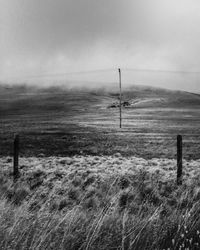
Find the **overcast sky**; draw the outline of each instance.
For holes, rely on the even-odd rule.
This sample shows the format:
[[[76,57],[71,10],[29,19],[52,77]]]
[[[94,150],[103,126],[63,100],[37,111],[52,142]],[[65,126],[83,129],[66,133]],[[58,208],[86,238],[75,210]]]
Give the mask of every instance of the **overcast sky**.
[[[0,0],[0,81],[11,77],[47,74],[52,74],[61,72],[84,71],[98,69],[116,68],[120,67],[125,68],[152,69],[187,71],[200,71],[200,0],[195,0]],[[196,91],[200,91],[200,74],[189,74],[155,73],[147,72],[133,73],[124,71],[124,78],[127,82]],[[101,80],[106,80],[107,74],[95,78],[97,82]],[[88,74],[86,80],[93,80]],[[114,76],[109,78],[114,80]]]

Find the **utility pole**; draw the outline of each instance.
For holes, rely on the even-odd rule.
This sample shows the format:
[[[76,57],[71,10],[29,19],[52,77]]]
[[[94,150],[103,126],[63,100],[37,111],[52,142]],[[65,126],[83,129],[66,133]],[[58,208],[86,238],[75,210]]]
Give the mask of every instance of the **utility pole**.
[[[122,110],[121,106],[122,102],[121,100],[122,98],[121,83],[121,69],[120,68],[118,69],[119,73],[119,83],[120,97],[120,103],[119,107],[120,115],[120,129],[122,126]]]

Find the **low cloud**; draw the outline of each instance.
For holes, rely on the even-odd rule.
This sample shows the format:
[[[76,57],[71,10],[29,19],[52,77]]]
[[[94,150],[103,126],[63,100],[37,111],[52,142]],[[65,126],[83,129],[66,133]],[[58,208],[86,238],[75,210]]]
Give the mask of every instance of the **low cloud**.
[[[50,73],[91,70],[98,68],[116,68],[120,67],[127,68],[169,69],[181,71],[198,71],[200,67],[199,43],[200,37],[199,29],[200,21],[200,3],[196,0],[170,0],[166,1],[154,0],[150,1],[142,0],[100,0],[28,0],[8,1],[0,0],[0,80],[7,80],[15,76],[20,77]],[[128,72],[125,77],[127,82],[149,84],[164,87],[175,87],[182,89],[200,91],[198,84],[199,75],[179,75],[175,77],[174,74],[155,74],[149,73],[137,74]],[[109,76],[110,81],[115,79]]]

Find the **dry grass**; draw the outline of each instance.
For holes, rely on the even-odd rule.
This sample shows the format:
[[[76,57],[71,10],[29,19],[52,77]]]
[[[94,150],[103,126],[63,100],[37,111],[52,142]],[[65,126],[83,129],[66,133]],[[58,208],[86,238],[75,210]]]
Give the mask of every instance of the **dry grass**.
[[[5,157],[0,159],[0,166],[1,170],[0,181],[0,249],[136,249],[199,249],[200,239],[200,222],[199,215],[200,201],[200,161],[184,161],[184,171],[183,186],[176,187],[176,161],[167,159],[158,159],[146,160],[141,158],[131,157],[126,158],[117,153],[113,156],[87,156],[36,158],[20,158],[21,176],[17,182],[13,183],[11,173],[11,158]]]

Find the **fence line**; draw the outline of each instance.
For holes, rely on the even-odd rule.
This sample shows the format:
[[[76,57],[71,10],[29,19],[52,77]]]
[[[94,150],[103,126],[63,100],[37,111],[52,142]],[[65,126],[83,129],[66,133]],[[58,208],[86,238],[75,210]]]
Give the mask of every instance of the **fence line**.
[[[182,185],[182,161],[183,157],[182,150],[182,137],[181,135],[177,135],[177,181],[176,179],[177,185]],[[15,181],[19,176],[20,175],[19,168],[19,143],[20,141],[19,136],[17,133],[14,138],[13,146],[14,150],[13,159],[13,175]]]

